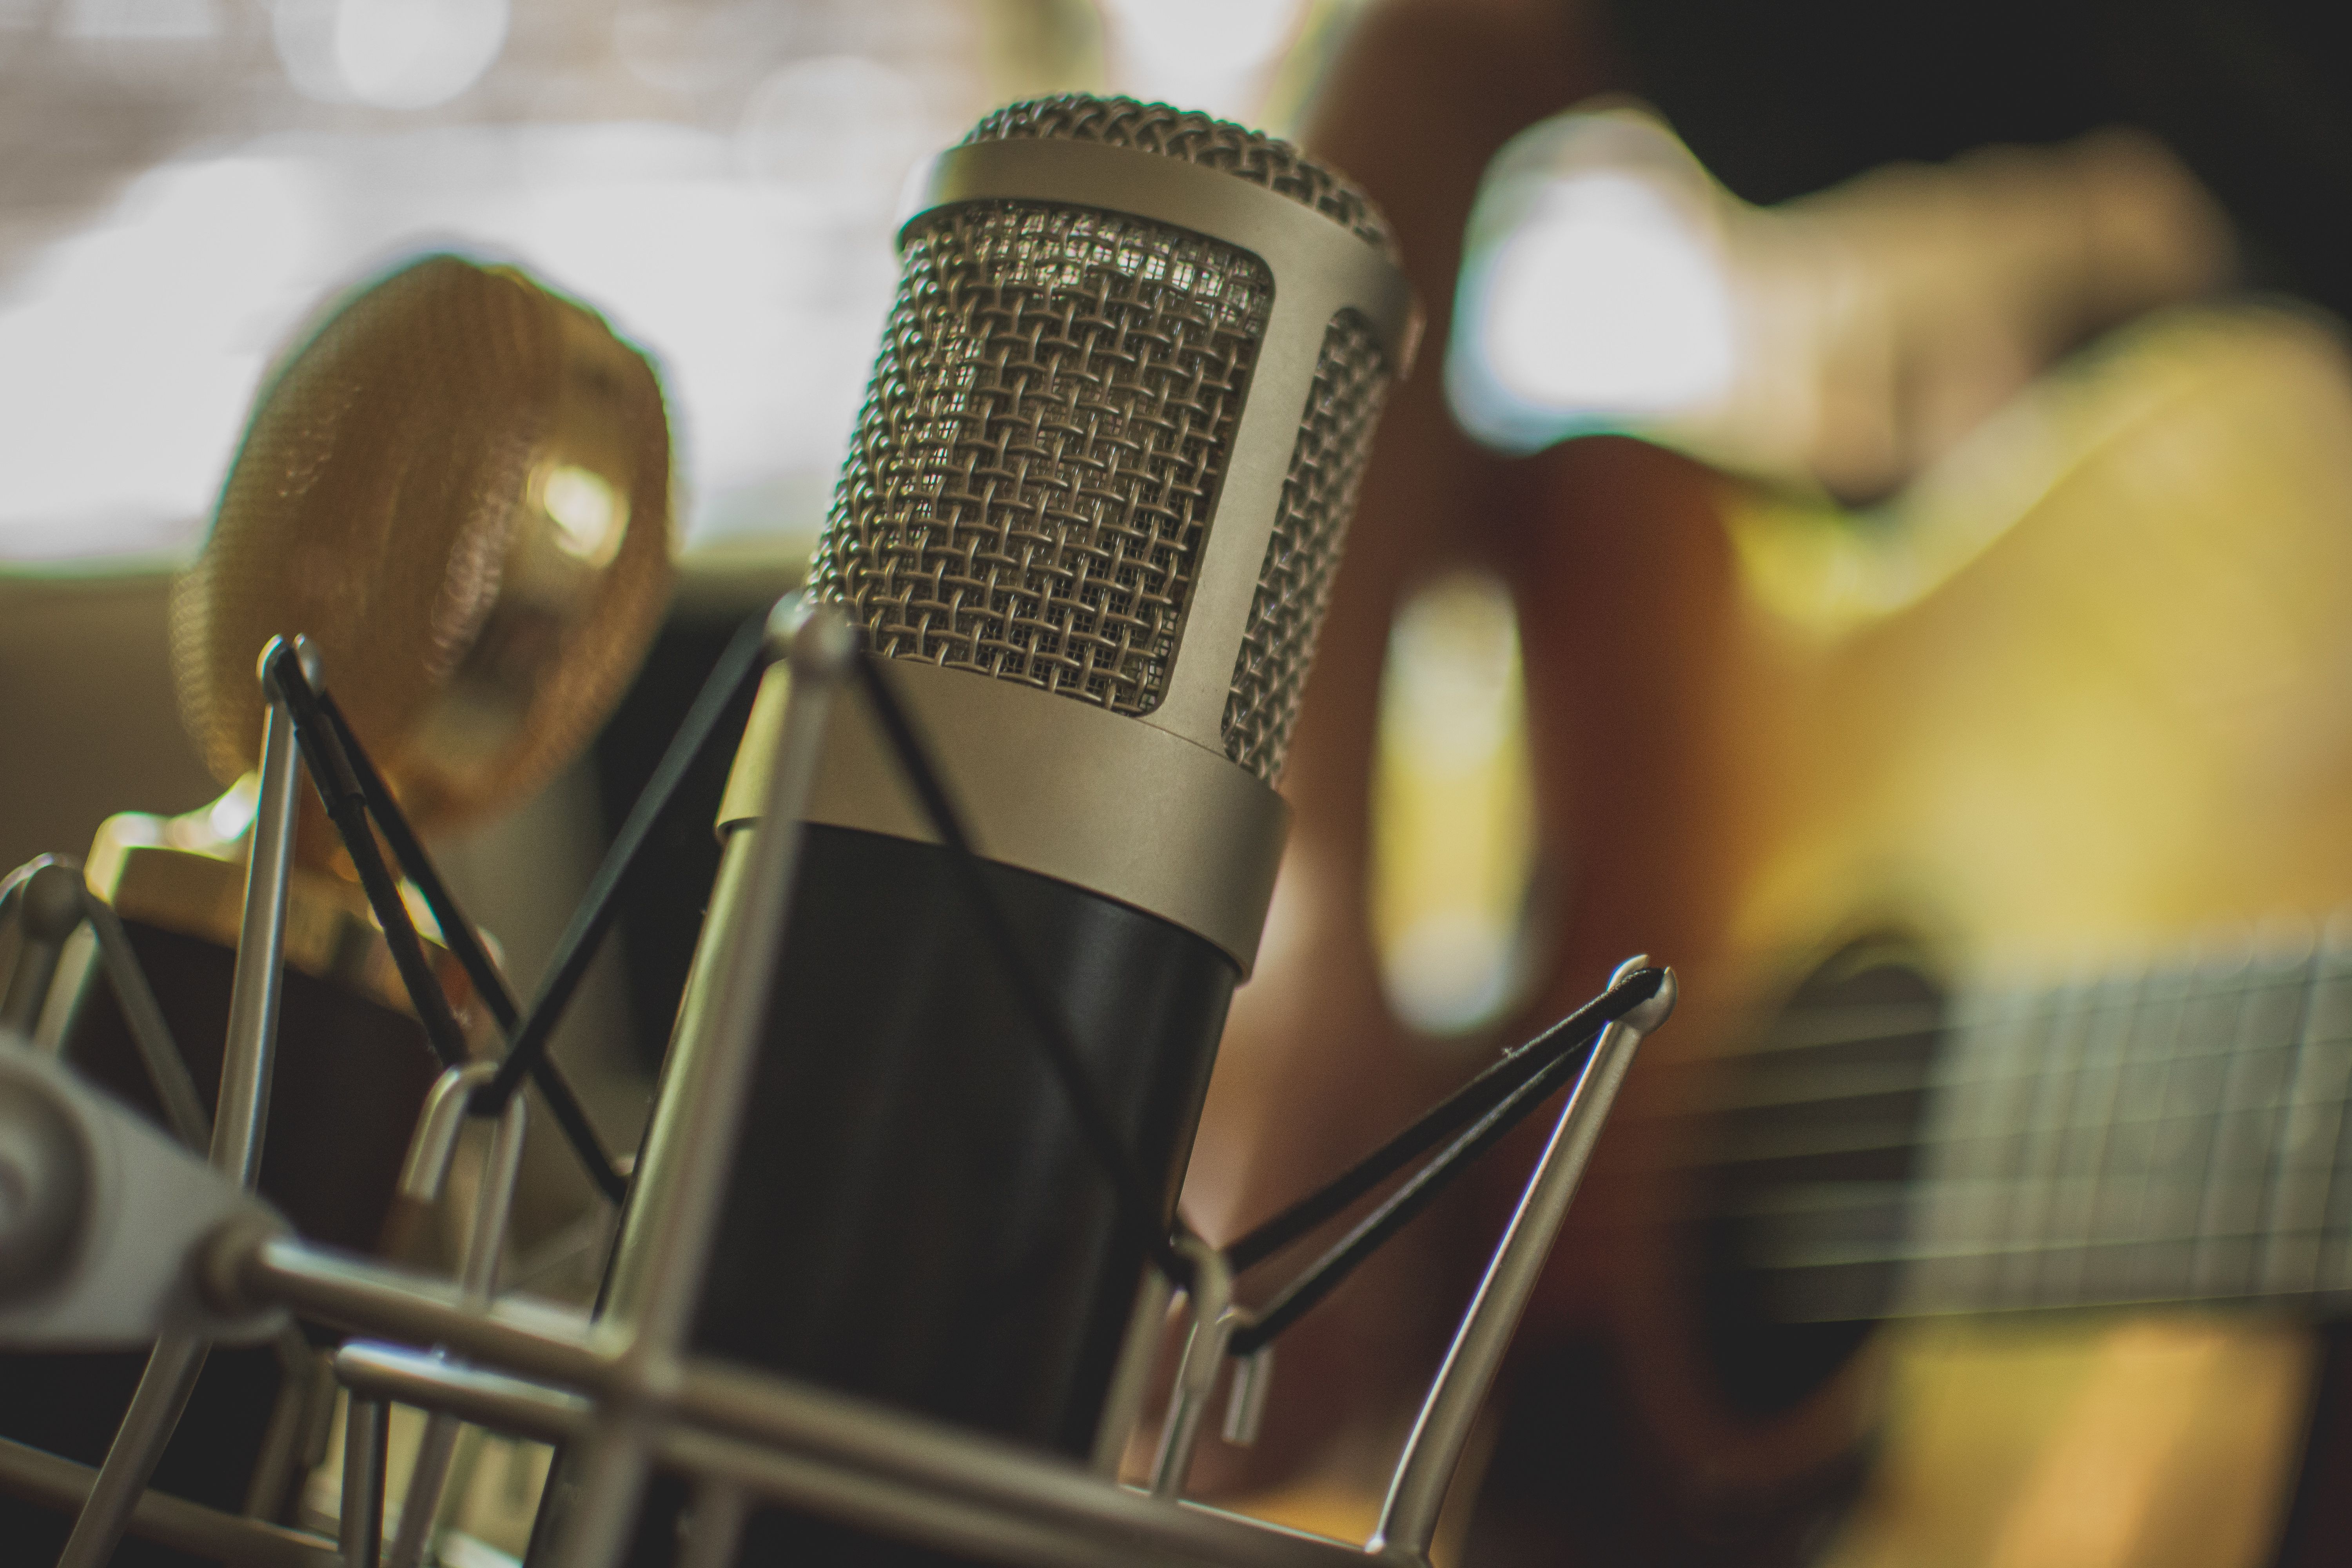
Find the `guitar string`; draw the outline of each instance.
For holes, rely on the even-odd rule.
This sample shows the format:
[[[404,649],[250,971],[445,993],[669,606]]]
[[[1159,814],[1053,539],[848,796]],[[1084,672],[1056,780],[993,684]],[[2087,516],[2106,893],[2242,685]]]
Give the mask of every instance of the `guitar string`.
[[[1974,1089],[2037,1086],[2095,1072],[2129,1073],[2202,1061],[2227,1067],[2243,1055],[2327,1047],[2352,1043],[2352,1036],[2335,1036],[2326,1038],[2085,1065],[2053,1066],[2031,1072],[1944,1077],[1915,1075],[1894,1086],[1883,1080],[1856,1081],[1853,1088],[1797,1097],[1768,1096],[1650,1112],[1640,1119],[1654,1121],[1709,1121],[1726,1116],[1844,1106],[1855,1101]],[[2208,1110],[2081,1118],[2050,1124],[2049,1131],[2089,1131],[2102,1127],[2129,1128],[2209,1118],[2221,1109],[2249,1112],[2352,1102],[2352,1095],[2327,1098],[2296,1097],[2287,1089],[2269,1098],[2245,1100]],[[1886,1142],[1859,1143],[1839,1137],[1817,1143],[1774,1143],[1769,1150],[1711,1161],[1717,1163],[1747,1163],[1906,1147],[1926,1149],[1974,1139],[2017,1136],[2015,1131],[1991,1133],[1918,1133]],[[1899,1121],[1909,1126],[1914,1119],[1885,1116],[1853,1119],[1858,1123]]]
[[[2275,950],[2180,965],[2147,961],[2137,969],[2122,961],[2098,976],[2052,970],[2034,981],[1998,983],[1978,977],[1955,987],[1960,1002],[1816,1003],[1781,1010],[1768,1035],[1660,1063],[1653,1071],[1713,1068],[1725,1061],[1838,1045],[1886,1044],[1912,1036],[1978,1023],[2025,997],[2035,1005],[2008,1017],[2043,1018],[2064,1012],[2080,994],[2158,978],[2178,980],[2192,996],[2215,996],[2308,984],[2312,964],[2334,960],[2352,970],[2352,947],[2328,947],[2316,951]]]
[[[2098,1131],[2211,1127],[2219,1119],[2275,1117],[2298,1111],[2342,1111],[2352,1107],[2352,1093],[2299,1098],[2288,1091],[2257,1100],[2227,1104],[2207,1110],[2059,1121],[2031,1130],[1983,1132],[1888,1134],[1895,1120],[1883,1117],[1856,1124],[1853,1136],[1801,1142],[1753,1135],[1669,1163],[1675,1167],[1722,1168],[1790,1162],[1846,1154],[1879,1153],[1907,1150],[1923,1152],[2017,1142],[2036,1131],[2056,1135]],[[1912,1177],[1899,1184],[1907,1187],[1931,1186],[1947,1177]],[[2315,1043],[2326,1047],[2352,1045],[2352,1039],[2339,1037]],[[2046,1076],[2051,1079],[2088,1069],[2063,1069]],[[2261,1047],[2284,1052],[2294,1047]]]
[[[2084,1070],[2085,1064],[2052,1065],[2008,1074],[1953,1070],[1940,1060],[1949,1053],[1939,1052],[1937,1061],[1917,1068],[1881,1063],[1832,1065],[1798,1069],[1788,1075],[1835,1083],[1843,1079],[1863,1086],[1853,1089],[1829,1089],[1804,1095],[1777,1092],[1741,1099],[1722,1099],[1662,1114],[1672,1118],[1706,1117],[1901,1093],[1924,1092],[1990,1083],[2033,1082]],[[1721,1070],[1727,1063],[1767,1060],[1774,1053],[1834,1046],[1894,1046],[1940,1034],[1958,1039],[1972,1026],[1981,1029],[1989,1019],[1949,1021],[1948,1016],[1919,1008],[1914,1013],[1927,1021],[1915,1027],[1880,1033],[1842,1033],[1793,1047],[1779,1044],[1777,1034],[1755,1050],[1659,1064],[1659,1071]],[[2250,1046],[2231,1039],[2200,1047],[2124,1058],[2119,1065],[2150,1067],[2210,1058],[2230,1059],[2247,1050],[2293,1048],[2306,1042],[2290,1038],[2274,1047]],[[2133,1009],[2134,1002],[2117,1002],[2078,1010],[2054,1005],[1992,1022],[2009,1023],[2079,1018]],[[2313,979],[2302,977],[2245,986],[2242,994],[2297,992],[2313,986]],[[2352,965],[2340,973],[2318,977],[2318,983],[2352,980]],[[2208,1002],[2229,994],[2216,993],[2185,998],[2181,1005]],[[1941,1028],[1933,1020],[1946,1018]]]
[[[1746,1261],[1754,1272],[1780,1281],[1848,1272],[1869,1279],[1880,1299],[1904,1293],[1961,1306],[2023,1298],[2046,1305],[2091,1304],[2113,1295],[2115,1263],[2144,1278],[2130,1289],[2139,1299],[2352,1295],[2352,1232],[2341,1227],[2284,1230],[2250,1222],[2221,1229],[2174,1228],[2132,1236],[1853,1245],[1822,1242],[1761,1247]],[[1948,1269],[1958,1264],[2011,1266],[1999,1279],[1979,1273],[1952,1276]],[[1903,1276],[1938,1266],[1947,1270],[1913,1282]],[[2057,1279],[2051,1270],[2058,1263],[2072,1264],[2073,1276]],[[2234,1265],[2222,1261],[2234,1246]],[[2021,1264],[2038,1272],[2021,1276]]]
[[[1916,1194],[1878,1192],[1876,1207],[1902,1233],[1897,1240],[1882,1234],[1861,1241],[1799,1235],[1752,1247],[1751,1263],[1781,1280],[1843,1275],[1862,1279],[1878,1301],[1900,1293],[1948,1308],[2001,1304],[2080,1305],[2122,1299],[2284,1298],[2352,1293],[2352,1228],[2340,1222],[2283,1227],[2263,1212],[2273,1184],[2258,1177],[2223,1184],[2237,1199],[2238,1223],[2215,1226],[2203,1215],[2210,1194],[2195,1183],[2179,1183],[2174,1190],[2196,1202],[2176,1207],[2176,1223],[2116,1234],[2100,1227],[2084,1236],[1984,1236],[1976,1226],[1960,1235],[1938,1236],[1914,1228]],[[2019,1184],[1987,1180],[1975,1183],[1969,1197],[1996,1205]],[[2089,1173],[2061,1184],[2095,1194],[2101,1177]],[[1993,1266],[2007,1266],[1998,1277],[1986,1273]]]
[[[2179,982],[2184,999],[2196,1000],[2308,986],[2314,962],[2336,964],[2344,973],[2352,974],[2352,947],[2249,972],[2242,965],[2211,974],[2172,969],[2133,971],[2098,982],[2059,982],[2028,986],[1972,984],[1960,988],[1958,1003],[1811,1003],[1781,1011],[1769,1031],[1746,1043],[1676,1059],[1675,1068],[1712,1067],[1727,1060],[1834,1046],[1885,1044],[1914,1036],[2000,1022],[2039,1020],[2080,1011],[2081,996],[2156,979]],[[2135,999],[2093,1004],[2096,1008],[2134,1005]]]
[[[2039,1110],[2057,1080],[2105,1079],[2110,1110],[2091,1118],[2063,1113],[2027,1129],[1852,1137],[1706,1159],[1710,1166],[1906,1148],[1933,1156],[1964,1147],[2020,1152],[2035,1132],[2056,1162],[2088,1166],[2076,1171],[1801,1184],[1801,1203],[1780,1205],[1779,1213],[1881,1212],[1907,1226],[1918,1215],[1948,1215],[1955,1193],[1965,1194],[1979,1221],[2031,1194],[2046,1220],[2063,1199],[2070,1211],[2070,1233],[1993,1247],[1904,1242],[1815,1247],[1811,1260],[1784,1247],[1773,1265],[1783,1274],[1804,1268],[1859,1269],[1953,1261],[2073,1260],[2079,1283],[2096,1255],[2189,1249],[2192,1257],[2232,1239],[2263,1242],[2269,1255],[2308,1241],[2309,1262],[2288,1293],[2324,1289],[2320,1253],[2334,1247],[2336,1275],[2352,1284],[2352,1226],[2326,1222],[2343,1205],[2334,1193],[2351,1091],[2325,1096],[2299,1092],[2312,1061],[2334,1047],[2342,1059],[2320,1071],[2352,1080],[2352,1036],[2310,1034],[2308,1015],[2347,973],[2345,952],[2332,946],[2320,952],[2185,966],[2150,964],[2105,981],[2038,987],[2031,993],[1981,991],[1952,1012],[1925,1005],[1835,1005],[1806,1008],[1797,1028],[1783,1023],[1769,1037],[1780,1050],[1893,1043],[1944,1032],[1953,1040],[1930,1067],[1889,1071],[1885,1063],[1783,1071],[1816,1092],[1778,1091],[1715,1104],[1691,1115],[1802,1108],[1902,1094],[1987,1096],[1990,1104],[2026,1089]],[[2178,1066],[2198,1061],[2232,1077],[2250,1056],[2273,1055],[2278,1085],[2270,1095],[2180,1113],[2170,1110]],[[2151,1233],[2151,1210],[2194,1208],[2203,1222],[2225,1192],[2274,1212],[2295,1201],[2315,1223],[2283,1231],[2276,1223],[2233,1231],[2197,1226]],[[2262,1156],[2216,1178],[2215,1157],[2229,1120],[2263,1121]],[[1998,1058],[2067,1027],[2076,1036],[2069,1059],[2003,1074]],[[2291,1164],[2276,1138],[2298,1118],[2323,1122],[2334,1157]],[[2302,1014],[2269,1043],[2251,1043],[2244,1026],[2256,1000],[2293,997]],[[2274,1293],[2235,1285],[2176,1280],[2164,1289],[2126,1292],[2133,1300]],[[2107,1152],[2116,1134],[2150,1130],[2147,1158],[2117,1165]],[[2162,1159],[2158,1141],[2167,1127],[2189,1132],[2193,1141]],[[2166,1108],[2150,1114],[2116,1116],[2111,1107],[2127,1098]],[[1995,1030],[2012,1037],[1969,1053],[1963,1043]],[[2201,1035],[2187,1027],[2190,1014],[2202,1010],[2214,1028]],[[2137,1210],[2129,1230],[2115,1222],[2117,1205]],[[2083,1132],[2099,1140],[2086,1162],[2077,1152]],[[1945,1063],[1975,1058],[1980,1070],[1951,1070]],[[2174,1049],[2134,1049],[2155,1035]],[[2095,1055],[2088,1042],[2100,1032],[2111,1042]],[[2119,1299],[2111,1280],[2097,1300]],[[1942,1121],[1932,1100],[1923,1121]]]
[[[2326,1038],[2074,1066],[2053,1066],[2035,1072],[1940,1077],[1914,1075],[1896,1087],[1875,1081],[1846,1089],[1792,1098],[1773,1095],[1654,1114],[1653,1120],[1712,1120],[1719,1116],[1773,1110],[1794,1110],[1899,1096],[2041,1084],[2095,1072],[2146,1071],[2199,1060],[2227,1066],[2243,1054],[2352,1045],[2352,1036],[2334,1036]],[[2103,1127],[2137,1127],[2211,1116],[2214,1110],[2083,1118],[2053,1124],[2053,1131],[2088,1131]],[[2290,1089],[2274,1098],[2241,1102],[2226,1109],[2250,1111],[2352,1102],[2352,1095],[2326,1100],[2294,1097]],[[1803,1146],[1722,1163],[1751,1163],[1756,1160],[1801,1158],[1807,1153],[1853,1152],[1864,1147],[1839,1142],[1811,1150]],[[2014,1136],[2013,1132],[1922,1135],[1901,1141],[1900,1146],[1926,1148],[1978,1138]]]
[[[1907,1227],[1921,1210],[1958,1193],[1977,1203],[1996,1205],[2021,1195],[2082,1194],[2092,1204],[2113,1178],[2102,1173],[2058,1180],[1988,1178],[1935,1183],[1846,1184],[1864,1191],[1818,1196],[1801,1210],[1807,1218],[1874,1209],[1906,1226],[1903,1240],[1857,1244],[1801,1238],[1756,1248],[1755,1265],[1772,1271],[1791,1271],[1809,1268],[1911,1264],[1928,1258],[2012,1257],[2211,1245],[2252,1237],[2277,1247],[2305,1241],[2345,1254],[2346,1288],[2352,1288],[2352,1225],[2337,1222],[2287,1226],[2271,1223],[2246,1223],[2215,1227],[2200,1222],[2155,1230],[2138,1225],[2121,1234],[2102,1224],[2086,1236],[2015,1236],[1990,1244],[1965,1239],[1928,1240]],[[2219,1197],[2233,1197],[2241,1213],[2275,1206],[2281,1194],[2273,1172],[2250,1170],[2237,1179],[2219,1183],[2189,1182],[2148,1184],[2203,1209]],[[1795,1205],[1756,1205],[1728,1211],[1734,1218],[1764,1219],[1797,1212]]]

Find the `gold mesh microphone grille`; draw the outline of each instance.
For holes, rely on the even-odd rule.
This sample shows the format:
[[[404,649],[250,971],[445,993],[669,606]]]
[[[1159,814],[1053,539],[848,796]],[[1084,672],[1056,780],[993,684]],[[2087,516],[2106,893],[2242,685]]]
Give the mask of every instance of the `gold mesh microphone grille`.
[[[581,748],[635,670],[668,597],[671,551],[669,437],[661,391],[649,363],[592,313],[509,269],[443,255],[409,264],[331,310],[267,380],[225,485],[208,542],[174,590],[171,627],[182,716],[209,767],[226,784],[256,765],[262,722],[255,660],[270,636],[303,633],[319,648],[330,689],[407,809],[421,821],[446,822],[514,802]]]

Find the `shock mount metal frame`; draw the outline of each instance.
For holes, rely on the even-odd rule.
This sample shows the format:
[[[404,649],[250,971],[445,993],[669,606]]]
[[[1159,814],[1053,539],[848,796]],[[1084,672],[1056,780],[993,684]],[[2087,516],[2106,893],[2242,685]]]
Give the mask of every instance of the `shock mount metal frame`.
[[[703,1062],[687,1085],[695,1152],[677,1180],[636,1200],[658,1205],[655,1286],[626,1321],[500,1295],[497,1277],[525,1124],[520,1084],[553,1019],[499,1017],[512,1045],[503,1061],[449,1065],[422,1113],[401,1182],[405,1197],[437,1197],[466,1115],[496,1116],[467,1251],[454,1282],[331,1252],[251,1220],[176,1242],[211,1306],[226,1319],[273,1307],[356,1334],[332,1359],[350,1397],[339,1542],[145,1490],[209,1344],[193,1332],[165,1333],[104,1465],[96,1471],[16,1444],[0,1444],[0,1474],[15,1489],[82,1503],[64,1568],[100,1568],[126,1530],[244,1563],[412,1568],[424,1558],[459,1422],[576,1448],[583,1479],[548,1560],[562,1568],[613,1568],[652,1469],[683,1472],[695,1485],[684,1568],[723,1568],[753,1505],[777,1502],[961,1554],[1039,1568],[1094,1568],[1104,1561],[1190,1568],[1332,1568],[1367,1562],[1425,1568],[1442,1506],[1472,1427],[1638,1045],[1672,1011],[1673,973],[1631,959],[1595,1002],[1507,1057],[1336,1182],[1222,1252],[1180,1227],[1152,1249],[1163,1283],[1187,1296],[1190,1328],[1149,1489],[1129,1489],[1107,1473],[1122,1445],[1106,1441],[1090,1468],[691,1352],[687,1340],[770,998],[768,957],[782,938],[818,744],[843,682],[861,674],[915,785],[931,800],[941,840],[970,855],[944,787],[845,616],[823,604],[770,617],[764,656],[790,659],[791,690],[751,855],[748,905],[722,937]],[[1185,1479],[1224,1362],[1239,1360],[1226,1433],[1246,1442],[1265,1398],[1271,1338],[1434,1196],[1435,1190],[1565,1082],[1566,1101],[1405,1444],[1372,1538],[1360,1544],[1290,1531],[1184,1499]],[[220,1104],[208,1141],[212,1170],[251,1193],[268,1100],[299,769],[293,706],[324,698],[319,670],[299,644],[264,655],[268,718]],[[590,947],[610,920],[602,912],[667,798],[671,764],[709,742],[718,710],[759,667],[760,646],[746,637],[698,701],[572,930]],[[1234,1300],[1234,1275],[1331,1218],[1451,1133],[1454,1141],[1262,1311]],[[431,1413],[388,1557],[382,1534],[387,1411],[396,1402]],[[88,912],[126,998],[144,991],[120,965],[102,905]],[[1032,1010],[1042,1040],[1066,1033],[1040,992]],[[1074,1114],[1087,1119],[1087,1085],[1064,1075]],[[1114,1147],[1103,1163],[1122,1189],[1131,1179]],[[158,1055],[142,1017],[132,1017],[144,1057]],[[1158,1338],[1156,1315],[1139,1312],[1137,1332]],[[1001,949],[1020,989],[1024,956]],[[343,783],[364,794],[364,757]],[[411,841],[387,830],[407,871]],[[0,913],[24,884],[0,882]],[[556,968],[585,964],[571,942]],[[189,1120],[165,1089],[174,1124]]]

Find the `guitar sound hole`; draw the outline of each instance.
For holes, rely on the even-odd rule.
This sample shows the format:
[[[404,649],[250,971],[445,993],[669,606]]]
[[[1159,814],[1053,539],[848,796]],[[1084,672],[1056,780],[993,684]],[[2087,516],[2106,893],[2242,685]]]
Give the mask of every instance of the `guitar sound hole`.
[[[1735,1410],[1756,1417],[1784,1412],[1821,1387],[1859,1350],[1892,1300],[1897,1273],[1887,1258],[1900,1249],[1931,1069],[1943,1029],[1944,994],[1916,963],[1916,946],[1891,937],[1851,944],[1808,976],[1762,1030],[1741,1062],[1725,1074],[1696,1240],[1703,1331],[1721,1392]]]

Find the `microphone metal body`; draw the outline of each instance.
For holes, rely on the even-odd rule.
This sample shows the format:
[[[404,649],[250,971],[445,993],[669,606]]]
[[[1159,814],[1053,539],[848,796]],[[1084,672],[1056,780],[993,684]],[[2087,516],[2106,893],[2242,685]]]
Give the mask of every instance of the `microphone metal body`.
[[[1066,1020],[1109,1118],[1170,1218],[1232,989],[1253,964],[1287,823],[1276,784],[1382,393],[1409,361],[1417,321],[1386,230],[1362,197],[1278,141],[1168,107],[1067,97],[1001,110],[934,163],[924,205],[900,234],[905,273],[834,509],[812,564],[810,592],[847,612],[938,759],[994,894]],[[736,1159],[689,1340],[693,1351],[809,1380],[1037,1448],[1084,1458],[1102,1447],[1146,1263],[1020,1009],[866,701],[835,703],[803,818],[808,825]],[[713,1042],[710,961],[736,920],[784,696],[781,670],[762,692],[720,816],[727,850],[605,1291],[604,1315],[631,1322],[653,1293],[659,1194],[691,1155],[688,1091]],[[936,1563],[924,1552],[772,1509],[743,1521],[735,1562]],[[629,1561],[667,1563],[696,1530],[680,1481],[649,1491]],[[586,1502],[570,1464],[551,1487],[541,1542]]]

